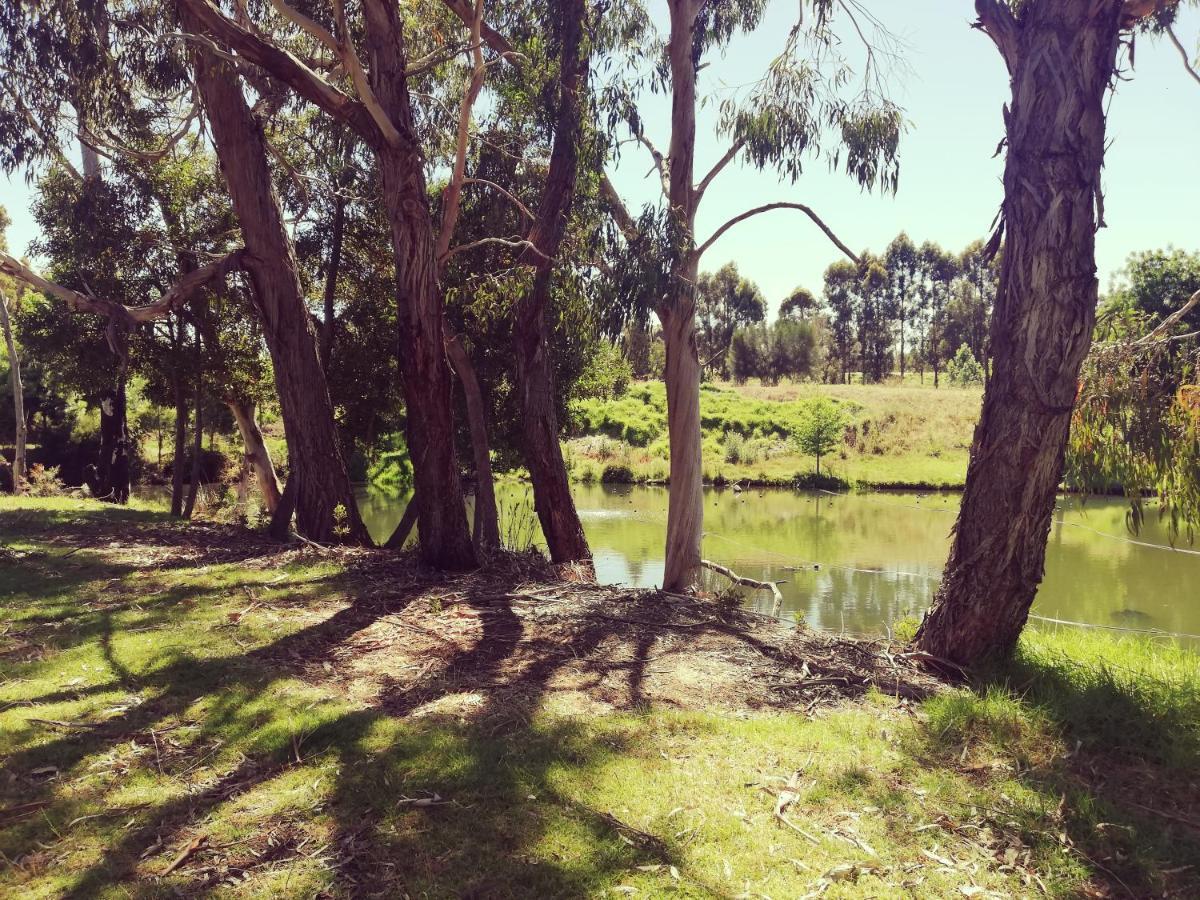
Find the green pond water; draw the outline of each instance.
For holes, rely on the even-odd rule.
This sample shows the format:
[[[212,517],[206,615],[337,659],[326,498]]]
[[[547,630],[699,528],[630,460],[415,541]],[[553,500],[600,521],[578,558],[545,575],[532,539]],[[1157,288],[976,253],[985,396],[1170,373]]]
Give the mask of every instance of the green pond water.
[[[882,633],[897,619],[920,615],[930,600],[946,556],[959,498],[958,494],[828,494],[779,490],[708,489],[706,493],[704,556],[752,578],[782,582],[785,618],[802,618],[816,628],[871,634]],[[1118,500],[1061,498],[1049,539],[1045,578],[1034,606],[1035,615],[1111,627],[1192,635],[1178,640],[1200,649],[1200,566],[1200,549],[1182,539],[1173,551],[1165,529],[1151,516],[1137,536],[1125,528],[1126,504]],[[643,587],[661,584],[667,501],[666,488],[578,484],[573,490],[601,582]],[[527,485],[503,484],[500,489],[502,530],[517,535],[537,534]],[[363,493],[359,506],[373,538],[384,540],[398,521],[407,500]],[[747,605],[766,612],[772,600],[765,592],[748,592]],[[723,586],[718,576],[709,576],[714,589]]]

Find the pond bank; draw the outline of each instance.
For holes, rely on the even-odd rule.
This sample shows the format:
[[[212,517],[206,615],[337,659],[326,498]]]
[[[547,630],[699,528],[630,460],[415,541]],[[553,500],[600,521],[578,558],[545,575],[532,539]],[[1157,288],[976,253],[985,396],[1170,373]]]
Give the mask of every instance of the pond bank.
[[[215,892],[227,896],[332,897],[398,893],[432,896],[872,896],[900,890],[931,897],[1190,896],[1200,891],[1198,674],[1194,655],[1134,642],[1037,634],[1011,666],[966,689],[942,685],[906,662],[899,644],[842,640],[791,629],[716,603],[553,579],[544,566],[518,557],[489,572],[444,579],[380,551],[324,551],[272,544],[234,527],[173,523],[157,512],[69,500],[19,501],[0,499],[0,755],[7,777],[0,784],[0,893],[85,897],[127,891],[146,896]]]

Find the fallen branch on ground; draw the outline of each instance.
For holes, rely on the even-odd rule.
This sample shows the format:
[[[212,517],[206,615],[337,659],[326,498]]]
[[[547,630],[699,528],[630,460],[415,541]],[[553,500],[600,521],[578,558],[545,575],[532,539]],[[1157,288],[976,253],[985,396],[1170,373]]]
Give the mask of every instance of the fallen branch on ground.
[[[772,615],[777,616],[783,604],[783,597],[776,583],[760,581],[739,575],[727,567],[707,560],[701,560],[701,565],[728,579],[735,584],[761,590],[768,590],[772,593],[774,600]]]

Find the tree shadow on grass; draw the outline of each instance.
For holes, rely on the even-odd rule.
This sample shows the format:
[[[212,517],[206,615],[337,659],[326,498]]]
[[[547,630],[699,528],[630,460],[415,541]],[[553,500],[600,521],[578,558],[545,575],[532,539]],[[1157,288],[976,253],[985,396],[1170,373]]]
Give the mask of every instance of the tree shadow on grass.
[[[1010,764],[1015,778],[1041,798],[1035,806],[1015,804],[996,821],[1016,820],[1030,845],[1067,852],[1117,896],[1200,896],[1200,760],[1200,684],[1171,684],[1134,673],[1121,674],[1106,666],[1021,650],[1012,661],[980,678],[971,692],[939,698],[929,705],[928,737],[919,752],[925,762],[975,776],[999,758]]]
[[[147,699],[94,726],[68,730],[8,754],[2,765],[12,776],[0,790],[4,813],[43,803],[38,815],[6,821],[0,844],[8,858],[18,858],[37,845],[55,846],[81,816],[108,816],[113,784],[76,786],[96,764],[132,743],[159,750],[159,736],[194,718],[192,748],[223,743],[243,749],[240,759],[206,770],[204,780],[135,812],[129,826],[112,832],[99,856],[72,872],[62,894],[69,897],[92,897],[117,884],[137,883],[139,892],[203,892],[215,886],[213,867],[187,861],[161,883],[146,874],[165,872],[167,861],[248,793],[270,790],[273,780],[301,767],[334,765],[335,781],[324,801],[332,819],[330,892],[349,896],[392,895],[403,886],[442,896],[580,896],[632,864],[672,862],[674,854],[659,841],[556,790],[556,772],[587,770],[618,754],[637,752],[621,727],[596,729],[577,720],[539,717],[547,682],[562,665],[596,647],[615,629],[599,620],[569,648],[529,641],[519,684],[491,690],[522,636],[522,622],[509,603],[490,592],[467,591],[465,602],[479,610],[483,627],[476,641],[409,688],[389,691],[368,709],[348,709],[331,698],[301,705],[285,696],[290,675],[312,667],[382,617],[399,612],[424,589],[419,580],[406,592],[367,591],[352,572],[321,585],[349,596],[351,603],[319,622],[253,649],[211,659],[179,653],[164,664],[136,672],[113,649],[114,616],[123,604],[73,622],[76,643],[95,641],[115,677],[105,683],[44,695],[31,703],[71,700],[118,689],[139,691]],[[435,714],[410,719],[407,715],[468,683],[484,689],[486,697],[470,720]],[[168,628],[192,594],[181,588],[145,614],[145,621]],[[445,801],[425,805],[436,793]],[[161,848],[143,861],[146,849]]]

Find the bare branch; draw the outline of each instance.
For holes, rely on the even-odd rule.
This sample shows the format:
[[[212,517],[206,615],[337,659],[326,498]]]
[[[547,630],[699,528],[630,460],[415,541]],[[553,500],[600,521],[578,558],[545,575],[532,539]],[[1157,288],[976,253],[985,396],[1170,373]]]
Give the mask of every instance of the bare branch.
[[[551,262],[531,241],[524,239],[511,239],[496,237],[485,237],[469,243],[450,248],[438,262],[444,263],[450,256],[488,244],[498,244],[515,249],[528,250]]]
[[[629,212],[624,202],[606,173],[602,171],[600,177],[600,190],[608,202],[613,218],[626,240],[631,243],[639,237],[639,233],[635,221]]]
[[[341,55],[339,44],[334,35],[318,23],[304,14],[290,6],[282,0],[269,0],[272,7],[283,16],[339,56]]]
[[[653,158],[654,164],[659,176],[660,185],[665,198],[670,196],[670,182],[668,164],[667,160],[643,132],[639,129],[636,135],[639,142],[645,146]]]
[[[145,323],[163,318],[188,301],[205,286],[242,267],[243,249],[238,249],[184,276],[154,303],[137,307],[128,307],[115,301],[103,299],[64,287],[41,277],[17,259],[0,251],[0,271],[18,279],[64,302],[71,311],[90,313],[118,319],[127,324]]]
[[[264,70],[336,119],[348,125],[372,145],[390,142],[389,134],[381,129],[379,122],[363,102],[343,92],[322,78],[289,51],[278,46],[226,17],[210,0],[180,0],[211,34],[234,50],[243,58]],[[212,41],[197,35],[186,35],[190,39],[197,39],[214,48]],[[393,125],[389,132],[399,138]]]
[[[350,76],[358,96],[370,113],[386,143],[393,147],[399,147],[402,143],[401,137],[392,120],[384,110],[370,85],[367,75],[351,39],[342,0],[332,0],[339,32],[338,53]]]
[[[1192,64],[1189,54],[1171,27],[1167,26],[1165,30],[1169,38],[1181,55],[1184,67],[1190,76],[1200,84],[1200,74]]]
[[[534,214],[530,211],[528,207],[513,194],[498,184],[490,180],[472,177],[463,178],[462,185],[479,184],[490,187],[500,193],[512,202],[520,211],[524,216],[530,219],[535,219]]]
[[[1153,342],[1177,323],[1200,302],[1200,291],[1195,291],[1181,308],[1167,318],[1149,333],[1135,343],[1135,346],[1147,344]]]
[[[860,262],[859,257],[849,249],[811,208],[803,204],[788,202],[775,202],[751,209],[732,218],[721,226],[702,244],[694,252],[697,259],[728,230],[735,225],[755,215],[778,209],[794,209],[805,213],[846,256],[856,263]]]
[[[486,75],[486,71],[480,38],[483,19],[484,0],[475,0],[474,12],[471,24],[471,38],[473,66],[470,81],[463,95],[459,111],[455,156],[451,177],[443,195],[443,216],[435,247],[435,258],[444,265],[459,215],[462,188],[464,179],[472,108],[482,88]]]
[[[728,579],[735,584],[761,590],[767,590],[771,592],[774,600],[772,615],[778,615],[783,603],[783,597],[776,583],[755,580],[738,574],[727,567],[708,560],[701,560],[701,566],[717,573]]]
[[[698,205],[708,187],[720,173],[737,155],[744,146],[745,142],[744,138],[738,138],[731,146],[722,157],[702,179],[695,189],[695,203]]]
[[[409,62],[405,71],[406,77],[412,78],[431,70],[440,64],[452,58],[459,53],[470,48],[465,45],[452,45],[434,51],[417,60]]]
[[[503,35],[496,31],[484,22],[480,24],[479,33],[483,41],[496,52],[517,66],[516,60],[523,58]],[[444,5],[460,19],[466,25],[473,28],[474,16],[474,9],[467,0],[443,0]]]

